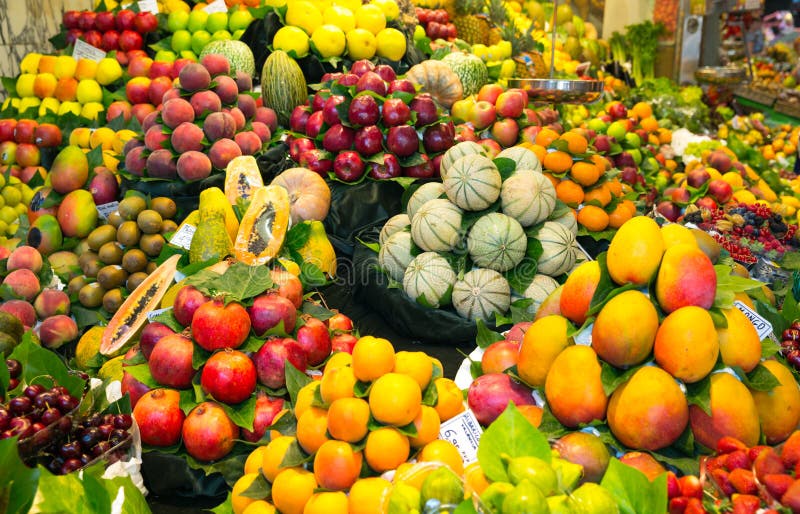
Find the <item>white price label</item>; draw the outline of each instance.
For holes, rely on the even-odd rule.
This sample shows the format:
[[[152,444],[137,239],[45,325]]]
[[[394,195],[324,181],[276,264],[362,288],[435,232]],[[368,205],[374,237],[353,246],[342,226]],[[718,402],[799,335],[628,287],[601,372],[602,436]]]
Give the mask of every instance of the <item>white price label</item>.
[[[189,224],[184,224],[175,233],[170,240],[170,244],[186,249],[190,249],[191,242],[193,237],[196,230],[196,226]]]
[[[147,313],[147,317],[149,322],[153,322],[154,319],[161,314],[165,312],[170,311],[174,308],[170,307],[167,307],[167,308],[158,309],[151,311]]]
[[[220,12],[228,13],[228,8],[224,0],[215,0],[207,5],[203,10],[209,14]]]
[[[82,40],[77,39],[73,51],[73,57],[77,60],[84,58],[98,62],[106,57],[106,52],[89,44]]]
[[[772,334],[773,328],[770,322],[761,316],[755,311],[751,309],[745,304],[738,300],[734,302],[734,306],[742,312],[748,318],[755,328],[761,340],[763,340]]]
[[[138,0],[138,5],[140,12],[150,12],[154,14],[159,14],[159,10],[157,0]]]
[[[439,438],[451,442],[459,450],[465,465],[477,461],[477,454],[479,442],[483,431],[473,412],[468,409],[458,415],[441,424]]]
[[[576,345],[591,346],[592,341],[592,337],[593,323],[586,327],[574,336],[574,341]]]
[[[114,201],[109,203],[98,205],[97,208],[98,213],[102,218],[107,220],[109,216],[113,213],[117,211],[119,205],[119,201]]]

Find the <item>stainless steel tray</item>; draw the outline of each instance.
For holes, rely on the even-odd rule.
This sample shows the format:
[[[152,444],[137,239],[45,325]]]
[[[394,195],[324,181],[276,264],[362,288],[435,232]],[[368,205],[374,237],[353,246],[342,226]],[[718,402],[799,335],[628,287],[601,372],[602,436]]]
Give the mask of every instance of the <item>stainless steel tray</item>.
[[[599,99],[603,91],[603,82],[594,80],[548,79],[538,79],[513,78],[508,80],[509,87],[522,89],[526,91],[531,101],[545,103],[573,103],[578,104],[594,102]]]
[[[747,78],[747,73],[746,69],[740,67],[730,66],[710,67],[707,66],[696,69],[695,73],[695,78],[698,82],[721,85],[731,85],[743,83]]]

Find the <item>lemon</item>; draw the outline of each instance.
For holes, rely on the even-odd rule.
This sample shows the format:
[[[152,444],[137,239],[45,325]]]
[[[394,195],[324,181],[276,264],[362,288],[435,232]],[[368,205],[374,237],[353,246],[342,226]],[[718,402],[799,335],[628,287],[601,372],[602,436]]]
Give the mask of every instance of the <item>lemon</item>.
[[[287,2],[287,0],[264,0],[264,3],[266,6],[275,7],[277,8],[286,6]]]
[[[504,59],[501,64],[501,66],[499,74],[501,78],[508,78],[513,77],[516,71],[516,63],[511,59]]]
[[[373,4],[367,4],[360,7],[355,11],[356,27],[359,28],[363,28],[376,35],[386,27],[386,18],[381,8]]]
[[[292,51],[298,59],[304,57],[309,53],[309,37],[302,29],[292,26],[284,26],[277,31],[273,39],[273,48],[276,50],[282,50],[290,54],[290,56]]]
[[[337,26],[345,32],[355,29],[355,18],[352,11],[344,7],[334,5],[325,9],[323,13],[323,23]]]
[[[16,91],[18,96],[22,98],[33,97],[35,96],[34,92],[34,88],[35,74],[29,73],[22,73],[18,78],[16,84]]]
[[[116,172],[118,168],[119,160],[116,153],[112,150],[103,150],[102,155],[103,165],[113,172]]]
[[[99,127],[92,132],[90,136],[89,143],[90,148],[94,149],[98,146],[102,146],[104,151],[112,149],[113,142],[116,137],[116,132],[112,129],[108,127]]]
[[[115,58],[103,58],[98,64],[96,74],[96,80],[101,85],[108,85],[114,83],[122,77],[123,71],[121,66]]]
[[[31,200],[34,195],[34,191],[26,184],[22,184],[21,188],[22,196],[22,201],[25,206],[29,205]]]
[[[12,187],[7,187],[2,189],[2,196],[5,202],[5,205],[12,207],[19,205],[22,199],[22,195],[20,191],[16,188]]]
[[[95,102],[101,103],[103,100],[103,95],[102,90],[98,82],[93,79],[85,79],[79,81],[77,88],[77,94],[76,92],[78,102],[84,105],[88,103]]]
[[[9,227],[9,225],[4,221],[0,220],[0,234],[7,234]]]
[[[75,115],[80,115],[81,110],[81,106],[78,102],[70,101],[65,101],[59,106],[58,115],[62,116],[68,113],[71,113]]]
[[[19,99],[20,101],[18,109],[20,113],[25,113],[29,109],[37,107],[41,104],[41,99],[34,97],[27,97]]]
[[[405,55],[406,49],[406,39],[402,32],[393,28],[385,28],[378,33],[376,37],[377,47],[377,54],[381,57],[394,61],[399,61]]]
[[[367,30],[362,28],[357,28],[346,33],[347,49],[349,56],[352,60],[367,59],[371,59],[375,54],[377,49],[375,36]]]
[[[91,131],[88,127],[78,127],[73,130],[70,134],[69,139],[69,144],[83,148],[88,148],[90,143]]]
[[[123,376],[123,368],[122,364],[125,356],[118,356],[105,362],[99,370],[98,375],[99,378],[104,379],[121,380]]]
[[[373,0],[371,3],[378,6],[382,11],[387,21],[391,21],[395,19],[399,16],[399,7],[397,3],[393,0]]]
[[[334,0],[332,5],[337,5],[348,9],[354,13],[362,4],[361,0]]]
[[[39,107],[39,116],[45,116],[49,112],[57,114],[60,107],[60,101],[57,99],[52,97],[48,97],[43,99]]]
[[[288,4],[287,10],[285,15],[286,25],[298,27],[304,30],[310,36],[316,29],[322,25],[323,21],[321,12],[311,3],[306,1],[294,1]]]
[[[497,43],[498,50],[500,59],[507,59],[511,57],[512,53],[512,47],[510,42],[504,40]]]
[[[8,225],[13,224],[17,220],[18,216],[16,211],[12,206],[4,205],[0,210],[0,219]]]
[[[26,74],[34,74],[38,72],[39,61],[42,55],[38,53],[29,53],[24,57],[20,63],[20,69],[21,73]]]
[[[55,67],[53,72],[56,78],[74,77],[77,66],[77,61],[73,56],[68,55],[57,56]]]
[[[311,39],[317,51],[322,58],[337,57],[343,55],[346,45],[346,38],[344,32],[338,27],[334,25],[321,25],[312,34]]]
[[[90,102],[83,105],[80,115],[89,119],[94,120],[98,119],[98,115],[104,111],[104,107],[102,103],[96,102]]]

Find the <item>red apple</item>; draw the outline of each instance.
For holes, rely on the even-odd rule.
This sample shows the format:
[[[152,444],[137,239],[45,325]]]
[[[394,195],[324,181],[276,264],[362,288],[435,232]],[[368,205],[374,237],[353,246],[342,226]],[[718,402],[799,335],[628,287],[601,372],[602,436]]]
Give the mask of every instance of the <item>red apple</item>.
[[[492,125],[496,119],[496,113],[495,106],[490,102],[483,100],[479,100],[473,107],[471,123],[478,130],[482,130]]]
[[[390,82],[388,88],[388,94],[394,93],[396,91],[400,91],[415,94],[416,90],[412,82],[408,80],[404,79],[397,79]]]
[[[709,196],[705,196],[698,199],[695,203],[698,207],[713,211],[717,209],[717,204],[714,199]]]
[[[334,160],[333,165],[334,174],[341,180],[347,182],[354,182],[358,180],[364,175],[365,169],[365,165],[358,153],[354,151],[345,151],[338,154]]]
[[[496,84],[487,84],[482,86],[478,92],[477,99],[479,101],[484,101],[488,102],[493,105],[495,104],[497,99],[499,95],[503,93],[503,89],[500,85]]]
[[[430,154],[442,152],[448,149],[454,144],[455,128],[451,121],[446,123],[439,123],[429,126],[424,129],[423,140],[423,144],[426,152]]]
[[[314,142],[310,139],[306,138],[296,138],[290,143],[289,148],[289,152],[290,156],[294,161],[299,162],[300,157],[303,153],[307,151],[315,148]]]
[[[497,141],[488,138],[485,138],[477,141],[485,150],[487,154],[490,158],[496,157],[500,152],[502,150],[500,146]]]
[[[505,118],[495,122],[492,127],[491,132],[493,138],[504,147],[509,147],[515,145],[517,141],[519,133],[519,126],[513,118]]]
[[[80,11],[74,10],[69,10],[64,13],[62,20],[65,28],[69,30],[72,29],[78,29],[78,27],[80,16]]]
[[[108,31],[112,31],[116,29],[115,18],[115,14],[110,11],[103,11],[96,14],[95,21],[95,28],[105,36]]]
[[[358,129],[355,134],[354,143],[354,148],[362,155],[367,157],[376,154],[382,150],[382,146],[383,136],[380,129],[377,126],[373,125]]]
[[[503,117],[510,118],[516,118],[522,115],[526,105],[526,97],[524,97],[517,91],[508,91],[500,94],[497,98],[495,105],[497,114]]]
[[[143,38],[139,33],[132,30],[123,30],[120,35],[119,40],[119,46],[120,50],[127,51],[141,49],[143,45]]]
[[[366,73],[374,70],[375,66],[372,62],[366,59],[360,59],[362,60],[355,61],[350,69],[350,73],[360,77]]]
[[[337,106],[345,101],[344,96],[338,95],[331,95],[325,102],[323,109],[323,119],[329,127],[341,123],[342,119],[339,114]]]
[[[116,15],[116,26],[118,31],[129,30],[134,30],[134,21],[137,14],[128,9],[123,9],[118,11]]]
[[[418,154],[422,162],[410,166],[402,167],[402,174],[407,177],[422,178],[432,178],[434,175],[434,169],[429,157],[425,154]]]
[[[368,71],[361,75],[356,85],[356,91],[359,92],[367,90],[372,91],[381,96],[385,96],[386,94],[387,86],[383,79],[376,73],[372,71]]]
[[[417,113],[416,127],[421,127],[432,124],[438,120],[438,114],[435,103],[429,94],[420,94],[411,101],[410,108]]]
[[[369,176],[374,179],[384,179],[393,178],[401,176],[402,172],[399,162],[396,156],[386,152],[383,157],[383,163],[368,162],[367,165]]]
[[[415,128],[409,125],[402,125],[390,128],[387,136],[386,145],[389,151],[400,157],[405,157],[414,154],[419,148],[419,140]]]
[[[389,98],[384,102],[382,115],[384,125],[388,127],[403,125],[409,122],[411,118],[411,110],[408,104],[407,104],[398,98]]]
[[[299,164],[319,174],[324,178],[327,178],[327,174],[332,168],[333,162],[329,157],[329,153],[323,150],[315,149],[315,148],[306,151],[300,155]]]
[[[119,45],[119,32],[112,30],[104,32],[102,36],[100,48],[108,52],[118,49]]]
[[[147,34],[155,31],[158,27],[158,21],[156,17],[152,12],[147,11],[143,11],[136,14],[134,21],[134,26],[137,32],[141,34]]]

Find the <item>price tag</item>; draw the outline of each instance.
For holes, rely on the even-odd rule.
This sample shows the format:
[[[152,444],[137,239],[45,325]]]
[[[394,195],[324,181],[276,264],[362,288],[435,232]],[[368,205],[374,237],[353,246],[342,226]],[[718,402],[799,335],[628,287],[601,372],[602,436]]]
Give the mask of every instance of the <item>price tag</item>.
[[[580,345],[587,346],[591,346],[592,340],[592,336],[593,324],[590,324],[574,336],[574,340],[575,344]]]
[[[477,454],[479,441],[482,434],[482,430],[474,414],[471,410],[467,410],[443,423],[440,428],[439,438],[451,442],[459,450],[465,465],[477,461]]]
[[[75,45],[73,51],[73,57],[77,60],[84,58],[98,62],[106,57],[106,52],[89,44],[82,40],[79,39],[75,41]]]
[[[173,307],[168,307],[166,308],[158,309],[151,311],[147,313],[147,317],[149,322],[153,322],[154,319],[161,314],[165,312],[169,311],[173,309]]]
[[[189,250],[193,236],[196,230],[196,226],[189,224],[184,224],[175,233],[170,240],[170,244]]]
[[[159,10],[157,0],[138,0],[138,5],[140,12],[150,12],[154,14],[159,14]]]
[[[770,322],[761,316],[756,312],[740,301],[734,301],[734,306],[742,312],[748,318],[755,328],[761,341],[772,334],[773,328]]]
[[[109,216],[118,209],[119,203],[120,202],[115,201],[108,203],[97,206],[98,213],[102,218],[107,220]]]
[[[203,10],[209,14],[220,12],[228,13],[228,8],[224,0],[215,0],[207,5]]]

